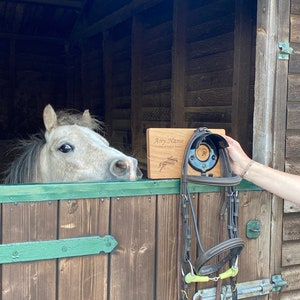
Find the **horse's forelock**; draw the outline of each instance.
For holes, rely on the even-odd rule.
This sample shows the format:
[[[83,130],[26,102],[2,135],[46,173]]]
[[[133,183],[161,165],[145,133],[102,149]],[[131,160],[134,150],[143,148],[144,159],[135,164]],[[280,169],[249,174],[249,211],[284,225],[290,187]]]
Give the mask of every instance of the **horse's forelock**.
[[[58,126],[69,125],[77,125],[85,127],[100,133],[104,135],[105,129],[104,123],[100,121],[93,116],[90,117],[92,118],[84,118],[82,117],[82,113],[72,110],[63,110],[57,112],[57,116]]]

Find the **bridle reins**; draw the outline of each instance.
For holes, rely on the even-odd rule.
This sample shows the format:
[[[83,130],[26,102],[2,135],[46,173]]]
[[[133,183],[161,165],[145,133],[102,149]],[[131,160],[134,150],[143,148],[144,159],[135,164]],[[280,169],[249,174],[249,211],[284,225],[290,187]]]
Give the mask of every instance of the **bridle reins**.
[[[182,169],[180,185],[181,203],[181,208],[183,240],[181,272],[184,280],[183,295],[183,299],[187,299],[187,294],[188,284],[195,282],[200,282],[217,281],[220,279],[230,278],[233,300],[237,299],[237,295],[235,279],[238,272],[238,258],[244,246],[244,241],[238,237],[238,209],[239,201],[238,194],[234,186],[240,183],[241,179],[240,177],[232,173],[226,148],[228,144],[222,135],[212,133],[206,128],[198,128],[191,137],[186,147],[182,165]],[[197,219],[189,189],[189,183],[220,186],[224,188],[227,194],[226,198],[227,220],[228,239],[205,251],[200,236]],[[190,214],[193,222],[197,245],[199,249],[199,254],[194,264],[191,261],[191,237]],[[207,174],[217,163],[220,160],[220,165],[221,173],[220,177],[215,177]],[[218,273],[228,261],[230,269],[216,276],[211,275]],[[188,169],[190,166],[201,174],[200,176],[192,175],[188,175]],[[216,263],[209,263],[215,258],[219,258]],[[202,151],[205,155],[200,155]]]

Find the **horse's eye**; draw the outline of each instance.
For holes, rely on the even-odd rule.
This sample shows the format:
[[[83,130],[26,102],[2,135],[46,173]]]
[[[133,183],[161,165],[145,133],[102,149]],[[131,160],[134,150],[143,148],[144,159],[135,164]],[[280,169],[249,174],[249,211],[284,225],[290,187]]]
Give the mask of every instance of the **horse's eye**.
[[[66,143],[66,144],[61,145],[61,146],[57,149],[63,153],[68,153],[74,150],[74,147],[71,145]]]

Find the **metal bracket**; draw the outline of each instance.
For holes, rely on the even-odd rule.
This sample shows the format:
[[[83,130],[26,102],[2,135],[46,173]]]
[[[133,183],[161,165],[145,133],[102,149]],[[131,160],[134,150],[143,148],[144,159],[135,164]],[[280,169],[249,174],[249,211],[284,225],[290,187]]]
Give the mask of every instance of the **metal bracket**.
[[[291,48],[289,43],[287,42],[279,42],[278,44],[279,50],[278,59],[284,60],[288,60],[289,59],[289,55],[293,52],[293,48]]]
[[[281,275],[272,275],[272,284],[269,279],[265,279],[239,283],[238,282],[237,287],[238,299],[243,299],[251,297],[258,296],[266,295],[273,291],[280,291],[281,289],[286,283],[282,278]],[[198,290],[198,292],[193,296],[193,300],[216,300],[216,288],[208,288],[206,289]],[[230,285],[223,285],[221,291],[220,300],[228,300],[232,299],[232,294]]]
[[[251,220],[247,223],[246,228],[246,235],[248,239],[254,239],[259,237],[261,232],[261,225],[260,221],[256,220]]]
[[[78,256],[93,255],[101,253],[99,252],[111,253],[118,243],[114,237],[109,235],[103,237],[97,236],[93,236],[77,238],[72,238],[56,240],[37,241],[8,244],[0,244],[0,264],[9,263],[13,263],[33,261],[42,260],[62,258]]]
[[[284,285],[288,284],[287,283],[284,279],[283,281],[281,274],[277,275],[273,275],[272,278],[273,287],[272,291],[280,291]]]

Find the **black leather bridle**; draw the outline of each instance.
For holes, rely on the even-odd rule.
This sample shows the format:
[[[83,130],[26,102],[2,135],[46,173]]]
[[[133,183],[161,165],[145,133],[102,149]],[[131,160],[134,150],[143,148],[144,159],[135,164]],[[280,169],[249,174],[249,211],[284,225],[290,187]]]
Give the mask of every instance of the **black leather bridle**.
[[[238,270],[237,264],[239,256],[244,246],[244,241],[238,237],[238,207],[239,201],[238,194],[234,186],[240,183],[241,179],[240,177],[232,173],[228,155],[226,149],[228,145],[227,141],[221,135],[213,133],[206,128],[197,128],[187,144],[183,160],[180,187],[183,240],[182,257],[182,273],[184,280],[184,291],[188,288],[187,285],[192,282],[206,282],[210,280],[217,281],[220,279],[230,278],[232,290],[232,300],[237,299],[237,296],[235,280]],[[207,250],[204,250],[199,233],[197,222],[197,217],[195,213],[189,189],[189,183],[220,186],[224,188],[227,193],[226,199],[228,239]],[[191,263],[190,251],[191,249],[191,236],[190,213],[193,221],[199,254],[195,262]],[[220,164],[221,173],[220,177],[215,177],[207,173],[216,165],[219,160]],[[187,174],[189,166],[199,172],[199,176]],[[219,274],[220,271],[228,261],[230,269],[225,272]],[[215,258],[219,258],[216,263],[209,263]],[[203,157],[198,152],[204,151]],[[212,277],[213,273],[218,275]]]

